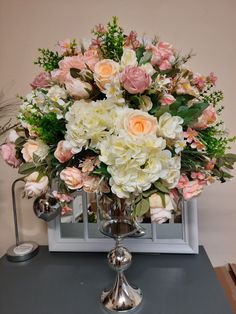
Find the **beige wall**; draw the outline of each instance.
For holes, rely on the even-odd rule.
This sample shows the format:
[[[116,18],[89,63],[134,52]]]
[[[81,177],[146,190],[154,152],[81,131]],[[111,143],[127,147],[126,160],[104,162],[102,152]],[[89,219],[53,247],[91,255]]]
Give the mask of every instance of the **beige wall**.
[[[213,70],[220,76],[218,87],[223,89],[225,93],[225,111],[224,115],[228,128],[236,135],[236,125],[235,121],[236,111],[235,97],[236,43],[235,37],[236,25],[235,13],[236,9],[236,0],[200,0],[196,1],[190,0],[173,1],[169,0],[101,0],[97,1],[67,0],[0,0],[0,89],[4,89],[6,99],[11,98],[17,93],[23,94],[29,91],[29,83],[39,69],[31,63],[36,56],[38,47],[44,47],[53,48],[57,40],[69,37],[87,37],[93,25],[99,22],[107,22],[112,15],[118,15],[121,23],[126,30],[136,29],[140,33],[145,32],[151,35],[159,34],[161,38],[172,43],[185,53],[192,49],[198,53],[191,63],[194,70],[205,74]],[[199,222],[200,240],[205,246],[213,264],[218,265],[224,264],[228,261],[236,261],[236,207],[235,203],[236,189],[236,180],[223,185],[217,184],[206,189],[199,201]],[[7,247],[13,243],[13,235],[12,214],[10,196],[10,184],[18,173],[0,161],[0,255],[4,253]],[[47,243],[46,229],[44,223],[36,219],[32,212],[32,201],[19,200],[21,211],[20,220],[23,239],[34,239],[41,243]]]

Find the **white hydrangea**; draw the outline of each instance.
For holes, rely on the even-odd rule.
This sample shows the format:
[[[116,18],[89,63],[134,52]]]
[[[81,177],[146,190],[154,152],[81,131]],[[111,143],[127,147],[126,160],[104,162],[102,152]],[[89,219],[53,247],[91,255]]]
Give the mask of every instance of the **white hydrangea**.
[[[175,139],[179,138],[183,131],[182,126],[183,120],[181,117],[177,116],[173,116],[169,113],[167,112],[160,116],[158,123],[157,132],[158,137],[159,136],[161,136],[168,139]]]
[[[81,151],[83,147],[87,148],[89,147],[96,148],[101,139],[112,133],[114,126],[114,122],[116,118],[116,110],[115,112],[116,105],[111,101],[107,100],[95,101],[89,102],[84,100],[80,100],[75,102],[70,108],[65,117],[68,122],[66,126],[67,130],[65,137],[70,143],[73,147],[72,152],[77,153]]]
[[[111,175],[110,183],[113,194],[114,193],[119,197],[124,198],[128,198],[131,193],[138,194],[150,188],[152,183],[160,179],[168,180],[170,175],[172,176],[171,170],[173,170],[175,166],[174,162],[172,161],[171,152],[165,149],[166,144],[164,139],[159,137],[159,138],[154,135],[144,136],[134,139],[123,132],[121,135],[113,135],[108,137],[102,141],[99,147],[101,151],[100,158],[101,161],[108,165],[108,171]],[[176,165],[178,171],[179,165]]]

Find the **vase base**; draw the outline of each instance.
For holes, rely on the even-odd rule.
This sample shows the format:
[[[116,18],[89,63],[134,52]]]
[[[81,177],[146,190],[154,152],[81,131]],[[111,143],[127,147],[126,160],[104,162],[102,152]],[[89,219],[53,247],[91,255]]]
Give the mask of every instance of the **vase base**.
[[[108,313],[131,313],[138,309],[138,308],[141,304],[143,296],[142,293],[141,289],[135,287],[130,285],[127,281],[126,278],[124,281],[120,282],[116,282],[115,286],[110,290],[104,290],[101,297],[101,301],[104,308]]]

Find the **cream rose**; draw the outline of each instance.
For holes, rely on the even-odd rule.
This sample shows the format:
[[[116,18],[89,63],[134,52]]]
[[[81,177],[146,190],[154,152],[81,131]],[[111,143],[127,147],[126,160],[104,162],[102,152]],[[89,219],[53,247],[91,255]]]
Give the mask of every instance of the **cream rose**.
[[[30,198],[33,197],[38,196],[46,192],[47,190],[49,181],[47,176],[44,176],[39,179],[41,180],[38,180],[39,174],[38,172],[33,172],[33,173],[26,177],[25,179],[26,183],[24,188],[24,192],[26,196]]]
[[[119,64],[116,62],[112,60],[108,59],[105,59],[101,61],[97,62],[94,68],[94,78],[97,85],[102,91],[105,89],[105,85],[111,83],[118,74],[119,70]]]
[[[135,51],[129,48],[124,48],[123,50],[123,54],[121,58],[121,69],[122,71],[125,67],[130,66],[137,66],[138,64]]]
[[[33,156],[34,154],[42,160],[48,155],[49,148],[48,145],[44,144],[41,140],[37,139],[35,140],[29,140],[23,145],[23,149],[21,150],[23,157],[26,162],[32,162],[33,160]]]
[[[141,111],[142,110],[127,109],[127,111],[125,115],[124,116],[124,120],[123,122],[124,128],[129,135],[135,136],[144,135],[155,134],[157,129],[157,119],[154,117],[145,112]]]
[[[171,212],[174,208],[172,201],[169,195],[165,194],[165,207],[164,205],[160,196],[160,195],[156,194],[152,194],[149,198],[150,208],[151,221],[156,223],[161,224],[165,222],[169,219],[171,218]]]
[[[79,169],[74,167],[66,167],[65,169],[61,171],[60,176],[61,180],[63,180],[68,187],[70,189],[74,190],[82,188],[84,182],[83,177],[83,175]]]
[[[153,104],[150,97],[145,95],[143,95],[141,96],[142,102],[141,106],[140,104],[140,109],[146,112],[147,112],[152,109],[153,105]]]

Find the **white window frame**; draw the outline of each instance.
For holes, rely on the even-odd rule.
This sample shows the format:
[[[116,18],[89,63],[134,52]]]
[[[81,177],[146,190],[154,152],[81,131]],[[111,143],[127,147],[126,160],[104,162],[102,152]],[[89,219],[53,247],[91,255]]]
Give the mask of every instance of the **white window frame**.
[[[186,202],[184,202],[182,211],[183,239],[156,239],[156,228],[152,228],[152,239],[142,238],[128,238],[124,239],[124,244],[131,252],[160,253],[169,253],[198,254],[198,229],[197,206],[197,199],[193,199]],[[83,215],[85,223],[84,224],[84,238],[63,238],[61,235],[61,228],[60,217],[58,217],[54,220],[48,223],[48,233],[49,251],[70,251],[76,252],[80,251],[89,252],[108,252],[114,245],[114,240],[109,238],[89,238],[88,235],[87,208],[87,197],[83,197]],[[156,223],[151,225],[156,227]]]

